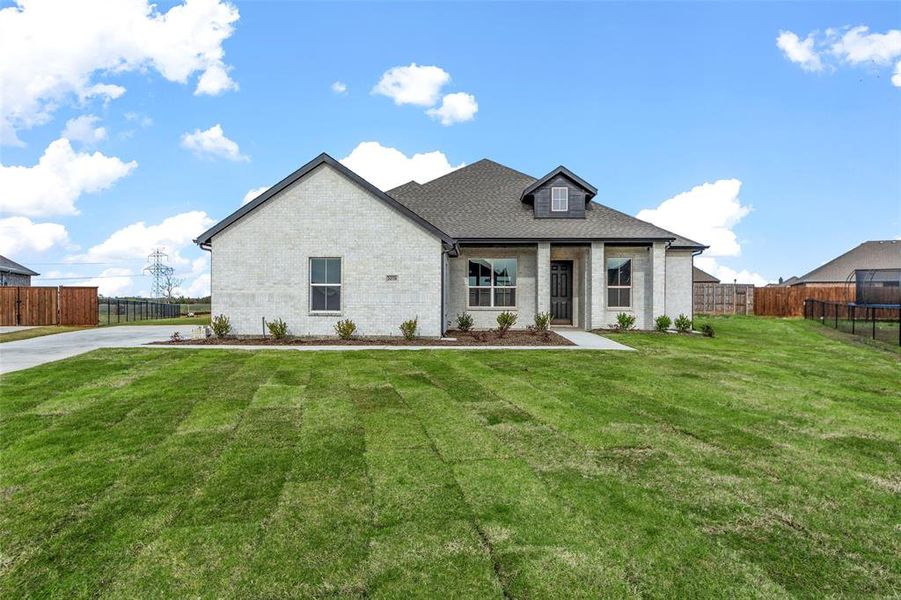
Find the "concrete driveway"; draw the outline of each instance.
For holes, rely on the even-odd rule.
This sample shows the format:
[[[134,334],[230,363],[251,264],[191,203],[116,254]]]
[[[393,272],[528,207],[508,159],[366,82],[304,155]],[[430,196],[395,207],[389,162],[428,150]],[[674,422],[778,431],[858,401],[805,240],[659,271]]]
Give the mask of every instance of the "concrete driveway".
[[[167,340],[176,329],[184,338],[189,336],[191,327],[159,326],[115,326],[113,327],[96,328],[50,335],[0,344],[0,373],[7,373],[71,357],[100,348],[117,347],[136,347],[150,342]]]

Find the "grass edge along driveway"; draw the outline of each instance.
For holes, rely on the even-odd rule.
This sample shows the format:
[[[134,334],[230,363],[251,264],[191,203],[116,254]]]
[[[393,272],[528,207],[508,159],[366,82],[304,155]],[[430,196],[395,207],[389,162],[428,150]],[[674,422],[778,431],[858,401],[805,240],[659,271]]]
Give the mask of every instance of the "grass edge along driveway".
[[[132,597],[154,589],[158,596],[353,597],[767,596],[891,595],[899,589],[899,419],[898,358],[888,353],[825,337],[815,323],[730,317],[712,320],[718,337],[624,334],[636,353],[454,351],[321,353],[157,350],[103,350],[0,378],[0,466],[2,474],[0,593],[5,596]]]

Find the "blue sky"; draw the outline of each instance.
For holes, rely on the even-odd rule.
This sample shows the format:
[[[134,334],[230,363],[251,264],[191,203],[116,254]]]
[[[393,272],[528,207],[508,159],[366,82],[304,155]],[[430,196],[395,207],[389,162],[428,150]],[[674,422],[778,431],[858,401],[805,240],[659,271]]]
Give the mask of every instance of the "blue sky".
[[[82,11],[105,15],[108,25],[87,25],[81,36],[102,35],[104,26],[136,27],[138,44],[75,44],[74,76],[51,73],[65,82],[35,97],[21,97],[28,77],[39,76],[48,55],[69,49],[67,39],[46,43],[5,35],[12,28],[53,37],[55,20],[6,3],[0,21],[0,53],[27,57],[28,74],[3,66],[7,144],[1,147],[0,224],[3,252],[47,275],[66,278],[38,282],[74,284],[91,275],[106,293],[145,293],[150,287],[140,270],[153,245],[165,245],[187,290],[202,293],[208,280],[206,256],[189,243],[197,229],[236,210],[249,190],[272,184],[323,150],[342,160],[363,142],[378,142],[356,158],[363,176],[423,177],[422,163],[396,159],[430,152],[428,174],[487,157],[538,177],[562,163],[596,186],[600,203],[646,218],[714,246],[702,265],[726,277],[758,282],[805,272],[865,240],[901,236],[901,88],[891,81],[901,56],[901,6],[897,3],[438,4],[237,2],[233,9],[211,0],[190,5],[192,23],[212,38],[178,54],[178,33],[140,24],[124,7],[107,14],[99,0]],[[450,81],[432,88],[435,104],[405,103],[373,91],[388,70],[412,64],[437,67]],[[56,148],[46,168],[65,171],[69,196],[38,188],[48,181],[44,171],[31,170],[59,139],[69,140],[70,154]],[[468,94],[477,104],[448,126],[426,113],[450,94]],[[120,86],[124,91],[84,91],[95,84]],[[156,19],[177,5],[160,2]],[[781,31],[797,34],[776,45]],[[336,81],[347,87],[341,94],[331,88]],[[209,74],[200,92],[197,78]],[[94,188],[82,181],[99,178]]]

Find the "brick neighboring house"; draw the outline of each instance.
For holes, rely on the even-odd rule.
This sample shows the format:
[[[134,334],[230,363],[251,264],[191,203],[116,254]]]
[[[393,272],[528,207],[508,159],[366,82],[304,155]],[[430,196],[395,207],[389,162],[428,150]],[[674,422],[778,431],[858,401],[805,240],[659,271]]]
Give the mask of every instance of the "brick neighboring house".
[[[692,261],[706,246],[592,201],[598,190],[562,165],[539,179],[485,159],[423,184],[410,182],[384,193],[329,156],[322,154],[198,237],[195,242],[212,253],[212,313],[228,315],[237,334],[262,334],[264,319],[284,318],[293,334],[333,335],[337,319],[353,319],[361,335],[398,335],[400,322],[417,316],[420,336],[438,336],[451,327],[458,313],[469,312],[478,328],[494,327],[500,311],[516,311],[518,328],[530,325],[538,312],[550,312],[555,324],[590,329],[609,326],[620,312],[633,313],[639,328],[652,328],[656,315],[692,314]]]
[[[0,286],[31,286],[31,276],[38,276],[39,274],[10,259],[0,255]]]

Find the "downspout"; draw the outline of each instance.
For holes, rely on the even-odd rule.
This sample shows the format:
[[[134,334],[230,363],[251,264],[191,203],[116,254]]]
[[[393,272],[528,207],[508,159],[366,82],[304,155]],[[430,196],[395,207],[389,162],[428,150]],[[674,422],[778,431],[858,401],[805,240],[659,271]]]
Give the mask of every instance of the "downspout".
[[[445,308],[446,286],[447,277],[446,258],[452,255],[459,256],[459,247],[455,241],[452,246],[443,248],[441,255],[441,270],[440,293],[440,335],[442,338],[446,334],[447,322],[445,318]]]

